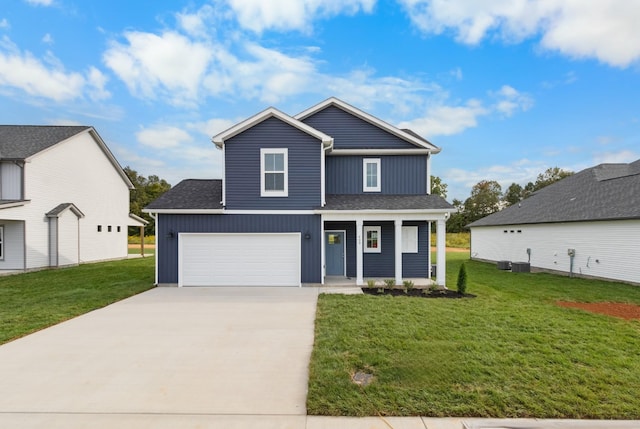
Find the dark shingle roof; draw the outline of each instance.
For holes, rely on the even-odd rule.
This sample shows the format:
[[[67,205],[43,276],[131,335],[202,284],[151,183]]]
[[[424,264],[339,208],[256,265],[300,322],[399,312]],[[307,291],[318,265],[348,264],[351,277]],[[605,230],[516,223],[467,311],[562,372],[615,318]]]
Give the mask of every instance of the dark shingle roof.
[[[453,209],[453,206],[441,197],[437,195],[395,195],[373,194],[341,194],[339,195],[326,195],[326,204],[323,210],[406,210]]]
[[[222,209],[221,201],[222,199],[222,181],[218,179],[209,180],[187,179],[182,181],[165,193],[145,207],[146,210],[169,209]]]
[[[50,217],[59,217],[65,210],[69,209],[79,217],[81,218],[85,215],[72,203],[61,203],[50,211],[44,215]]]
[[[22,160],[30,157],[43,150],[90,128],[87,126],[37,126],[15,125],[0,125],[0,159],[7,159]]]
[[[528,198],[501,211],[488,216],[470,224],[470,227],[541,223],[631,219],[640,219],[640,159],[630,164],[603,164],[583,170],[578,173],[561,180],[538,191]]]

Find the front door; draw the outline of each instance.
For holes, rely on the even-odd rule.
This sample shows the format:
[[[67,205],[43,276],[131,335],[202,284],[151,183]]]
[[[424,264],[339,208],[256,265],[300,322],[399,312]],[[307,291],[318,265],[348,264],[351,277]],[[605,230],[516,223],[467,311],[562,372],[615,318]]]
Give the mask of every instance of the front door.
[[[326,263],[326,276],[345,276],[345,231],[325,231],[325,241]]]

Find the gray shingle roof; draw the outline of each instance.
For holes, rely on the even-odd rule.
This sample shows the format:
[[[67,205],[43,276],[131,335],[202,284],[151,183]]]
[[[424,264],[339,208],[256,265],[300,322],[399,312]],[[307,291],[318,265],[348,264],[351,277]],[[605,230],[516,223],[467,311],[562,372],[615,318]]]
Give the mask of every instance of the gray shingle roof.
[[[87,126],[40,126],[18,125],[0,125],[0,159],[5,159],[22,160],[30,157],[43,150],[90,128]]]
[[[406,210],[453,209],[453,206],[441,197],[437,195],[395,195],[373,194],[342,194],[340,195],[326,195],[326,204],[323,210]]]
[[[192,179],[187,179],[182,181],[165,193],[145,207],[146,210],[181,209],[222,209],[221,201],[222,199],[222,181],[219,179],[206,180]]]
[[[561,180],[538,191],[528,198],[499,212],[495,213],[470,224],[470,227],[541,223],[633,219],[640,219],[640,159],[630,164],[603,164],[583,170],[578,173]]]
[[[72,203],[61,203],[50,211],[44,215],[50,217],[59,217],[65,210],[69,209],[79,217],[81,218],[85,215]]]

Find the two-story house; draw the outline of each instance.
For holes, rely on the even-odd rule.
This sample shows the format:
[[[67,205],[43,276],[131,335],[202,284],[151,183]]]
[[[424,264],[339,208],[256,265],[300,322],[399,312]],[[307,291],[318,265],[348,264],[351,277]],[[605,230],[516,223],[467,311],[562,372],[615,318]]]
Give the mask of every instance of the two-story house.
[[[224,177],[220,180],[184,180],[145,209],[156,218],[156,279],[158,284],[176,284],[180,286],[298,286],[302,283],[321,284],[331,276],[355,278],[358,285],[362,285],[365,278],[385,279],[392,278],[400,285],[405,278],[427,278],[431,277],[430,244],[431,224],[437,224],[437,284],[445,285],[445,223],[454,208],[440,196],[430,194],[430,157],[441,150],[412,131],[399,129],[336,98],[331,98],[295,116],[290,116],[274,108],[269,108],[213,137],[213,142],[223,152]]]
[[[127,257],[127,225],[140,226],[147,222],[129,213],[129,192],[134,186],[93,126],[36,126],[0,125],[0,272],[15,271],[64,266],[87,262]]]

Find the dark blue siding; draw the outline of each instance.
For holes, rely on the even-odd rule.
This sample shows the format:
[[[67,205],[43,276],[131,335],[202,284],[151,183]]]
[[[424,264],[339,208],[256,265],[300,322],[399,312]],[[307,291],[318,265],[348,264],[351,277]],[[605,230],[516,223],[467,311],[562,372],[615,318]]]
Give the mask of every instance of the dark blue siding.
[[[276,118],[270,118],[225,142],[225,166],[226,208],[231,210],[244,209],[312,209],[320,205],[321,181],[321,141],[295,128]],[[260,180],[260,148],[288,148],[288,197],[261,197]]]
[[[394,226],[393,222],[364,222],[368,226],[382,226],[382,250],[380,254],[368,253],[363,253],[363,277],[395,278],[395,253]],[[403,270],[402,277],[407,278],[427,278],[430,265],[430,247],[427,222],[404,222],[403,226],[418,226],[418,253],[412,254],[403,254]],[[325,230],[346,230],[346,271],[347,277],[355,278],[357,274],[356,259],[356,222],[325,222]]]
[[[303,120],[303,122],[324,133],[334,138],[334,149],[415,149],[416,146],[401,139],[392,134],[337,107],[330,106]]]
[[[430,265],[430,240],[428,234],[428,226],[427,222],[404,222],[402,226],[418,226],[418,253],[403,253],[402,259],[403,269],[403,278],[424,278],[428,277],[428,272]]]
[[[178,283],[178,233],[185,232],[239,232],[250,233],[301,232],[301,283],[321,283],[321,225],[320,216],[316,215],[174,215],[160,214],[158,217],[156,243],[157,241],[159,283]],[[305,240],[304,236],[308,231],[310,238]]]
[[[427,157],[423,155],[400,155],[396,156],[365,157],[361,156],[327,156],[326,161],[326,194],[363,194],[363,158],[380,158],[381,170],[381,194],[426,194]]]

